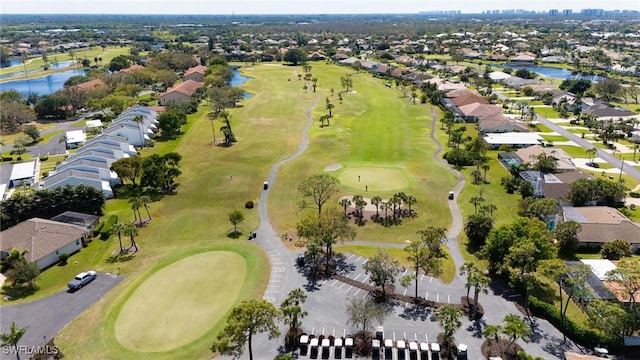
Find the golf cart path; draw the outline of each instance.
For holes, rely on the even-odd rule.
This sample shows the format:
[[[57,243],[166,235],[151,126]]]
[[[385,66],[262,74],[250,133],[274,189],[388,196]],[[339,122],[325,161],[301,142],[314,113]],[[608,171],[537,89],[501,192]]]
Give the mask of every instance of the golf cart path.
[[[313,123],[313,119],[311,113],[317,104],[321,96],[317,96],[306,110],[305,116],[306,120],[306,124],[303,131],[303,138],[295,153],[277,162],[271,169],[267,180],[269,185],[268,189],[263,190],[259,198],[258,206],[260,222],[257,232],[256,242],[261,246],[269,257],[272,267],[270,278],[267,288],[263,297],[264,299],[276,304],[282,301],[288,292],[304,281],[301,275],[294,268],[295,258],[296,254],[287,249],[283,244],[279,235],[274,229],[270,221],[267,209],[267,200],[272,187],[275,182],[277,172],[282,165],[299,157],[307,149],[309,142],[309,131]]]

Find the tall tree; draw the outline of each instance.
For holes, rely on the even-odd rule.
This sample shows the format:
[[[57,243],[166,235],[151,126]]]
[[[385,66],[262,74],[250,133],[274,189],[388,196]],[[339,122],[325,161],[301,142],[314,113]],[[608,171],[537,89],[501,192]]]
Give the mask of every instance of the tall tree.
[[[148,206],[152,201],[151,197],[146,195],[141,195],[143,196],[139,196],[138,199],[141,205],[144,207],[148,217],[148,221],[152,220],[152,218],[149,212]]]
[[[12,321],[9,332],[0,334],[0,339],[1,343],[0,346],[4,347],[8,346],[13,348],[16,354],[17,359],[20,360],[20,354],[17,345],[26,332],[28,327],[19,328],[15,321]]]
[[[243,222],[245,218],[244,219],[244,214],[239,210],[235,210],[231,211],[228,216],[229,216],[229,220],[234,226],[234,233],[238,233],[237,226],[237,225]]]
[[[122,243],[122,235],[125,234],[126,230],[126,224],[117,222],[112,225],[112,226],[110,230],[112,234],[116,234],[118,237],[120,250],[120,254],[124,253],[124,249]]]
[[[143,158],[139,156],[132,156],[130,157],[122,158],[115,161],[111,164],[110,170],[115,172],[118,176],[123,184],[125,180],[129,180],[136,187],[136,179],[140,176],[143,162]]]
[[[211,348],[213,352],[218,352],[225,355],[232,355],[236,358],[240,357],[244,352],[245,344],[248,343],[249,359],[253,360],[252,341],[253,335],[264,332],[268,333],[270,340],[280,335],[278,328],[275,321],[279,313],[272,303],[262,299],[254,299],[252,300],[245,300],[233,308],[227,320],[227,324],[218,335]]]
[[[369,330],[376,324],[382,324],[387,314],[383,306],[374,302],[371,298],[351,297],[347,302],[346,306],[347,318],[348,324],[354,326],[362,336],[363,340],[365,340],[365,333]]]
[[[138,231],[136,226],[132,223],[126,223],[124,229],[124,234],[128,236],[129,236],[132,248],[133,246],[136,252],[138,251],[138,247],[136,242],[135,241],[135,236],[139,235],[138,234]]]
[[[392,257],[390,253],[379,249],[376,255],[363,265],[365,272],[369,277],[370,282],[382,289],[382,299],[386,299],[386,285],[394,283],[399,272],[399,262]]]
[[[578,249],[579,241],[577,235],[581,230],[581,226],[577,221],[570,220],[558,224],[555,230],[555,234],[558,245],[559,251],[562,254],[567,255],[571,255]]]
[[[355,232],[350,226],[347,218],[338,210],[332,208],[319,215],[309,216],[301,220],[297,225],[297,232],[299,237],[306,239],[308,243],[316,242],[325,247],[326,266],[328,271],[331,259],[333,246],[339,239],[353,239]]]
[[[321,215],[323,206],[331,197],[337,191],[337,187],[340,183],[338,179],[326,174],[320,174],[318,175],[314,175],[308,178],[301,183],[298,188],[299,191],[304,198],[311,198],[312,204],[307,203],[304,199],[300,202],[300,208],[306,208],[312,206],[318,209],[318,215]]]
[[[134,216],[134,222],[136,219],[141,226],[142,223],[142,218],[140,212],[140,208],[142,207],[142,203],[138,197],[133,197],[128,200],[128,201],[131,205],[131,209],[133,210]]]
[[[299,336],[298,331],[300,324],[300,320],[308,314],[307,312],[302,309],[301,305],[306,301],[307,297],[306,293],[300,288],[296,288],[288,293],[287,297],[283,301],[280,306],[280,318],[290,327],[287,333],[285,346],[290,345],[286,348],[297,349]]]
[[[445,236],[446,232],[445,228],[431,226],[417,231],[420,238],[409,243],[403,250],[408,254],[407,258],[414,266],[414,274],[404,276],[401,280],[402,285],[406,287],[413,279],[415,282],[415,301],[418,302],[418,282],[420,269],[426,274],[432,274],[437,277],[441,271],[441,259],[446,256],[441,247],[442,243],[446,240]]]
[[[454,342],[454,334],[462,326],[460,319],[462,315],[462,312],[457,305],[448,304],[439,308],[436,313],[436,317],[443,331],[443,338],[449,359],[452,359],[452,353],[451,348]]]

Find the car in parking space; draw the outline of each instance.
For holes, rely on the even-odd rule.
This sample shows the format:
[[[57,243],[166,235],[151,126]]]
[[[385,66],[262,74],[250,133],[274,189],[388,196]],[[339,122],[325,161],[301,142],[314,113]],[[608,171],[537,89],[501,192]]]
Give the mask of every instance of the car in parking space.
[[[96,279],[97,275],[96,271],[91,270],[84,272],[82,272],[75,276],[73,280],[68,283],[68,288],[73,291],[77,290],[81,288],[89,283],[95,279]]]

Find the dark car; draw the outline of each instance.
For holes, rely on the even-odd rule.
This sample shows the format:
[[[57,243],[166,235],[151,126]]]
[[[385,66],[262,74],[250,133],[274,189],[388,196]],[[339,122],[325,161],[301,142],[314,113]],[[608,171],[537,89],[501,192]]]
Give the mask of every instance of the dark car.
[[[454,192],[452,191],[451,190],[448,194],[448,198],[449,200],[453,200],[454,198]]]
[[[256,238],[257,234],[257,233],[252,231],[252,233],[251,231],[248,235],[248,240],[251,240]]]

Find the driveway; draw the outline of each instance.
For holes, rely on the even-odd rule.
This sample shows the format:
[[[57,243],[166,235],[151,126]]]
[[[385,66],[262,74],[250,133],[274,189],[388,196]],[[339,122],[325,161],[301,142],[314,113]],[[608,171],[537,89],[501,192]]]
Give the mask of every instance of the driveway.
[[[46,298],[29,303],[5,306],[0,309],[0,333],[8,333],[13,320],[20,327],[28,326],[28,330],[18,344],[18,346],[41,346],[52,338],[69,323],[82,313],[86,309],[101,298],[121,281],[125,278],[107,273],[98,273],[97,278],[76,292],[70,292],[63,290]],[[15,359],[15,354],[10,355],[0,350],[0,359]],[[23,351],[20,355],[29,355]],[[29,358],[27,356],[21,358]]]

